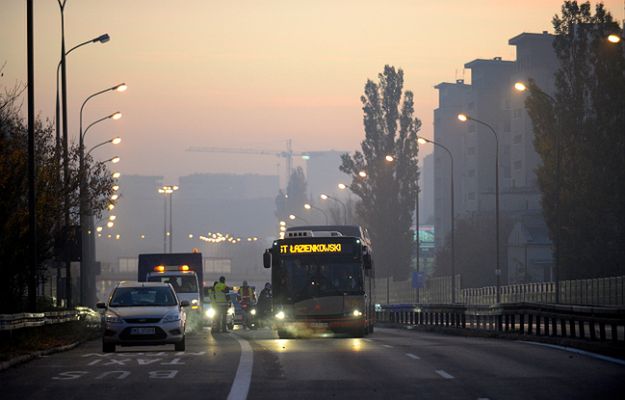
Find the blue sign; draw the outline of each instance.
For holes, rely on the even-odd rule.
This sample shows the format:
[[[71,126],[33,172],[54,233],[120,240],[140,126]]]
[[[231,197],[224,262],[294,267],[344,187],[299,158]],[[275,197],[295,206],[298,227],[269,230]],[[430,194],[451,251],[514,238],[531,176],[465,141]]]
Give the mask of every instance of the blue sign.
[[[425,276],[423,272],[419,272],[413,271],[412,274],[412,287],[413,289],[422,288],[425,286]]]

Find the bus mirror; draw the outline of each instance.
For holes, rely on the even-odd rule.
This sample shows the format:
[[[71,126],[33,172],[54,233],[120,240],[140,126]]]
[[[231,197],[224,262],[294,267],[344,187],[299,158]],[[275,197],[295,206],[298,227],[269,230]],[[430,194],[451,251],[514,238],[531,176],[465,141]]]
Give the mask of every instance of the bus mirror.
[[[370,254],[368,253],[367,253],[363,255],[363,263],[364,269],[369,270],[372,268],[372,259]]]
[[[272,258],[271,253],[268,248],[264,253],[263,256],[263,264],[264,268],[271,268],[272,262]]]

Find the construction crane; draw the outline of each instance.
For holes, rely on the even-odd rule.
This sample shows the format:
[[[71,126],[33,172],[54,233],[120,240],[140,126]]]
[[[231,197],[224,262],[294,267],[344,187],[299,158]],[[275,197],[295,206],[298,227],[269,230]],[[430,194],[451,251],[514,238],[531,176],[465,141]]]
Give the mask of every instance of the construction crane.
[[[260,149],[244,148],[233,148],[215,147],[193,146],[189,147],[184,151],[191,152],[227,153],[244,154],[267,155],[280,157],[286,159],[286,183],[289,180],[292,172],[292,160],[294,156],[299,156],[306,160],[309,159],[308,153],[297,152],[293,152],[292,147],[292,140],[290,139],[286,141],[286,151]]]

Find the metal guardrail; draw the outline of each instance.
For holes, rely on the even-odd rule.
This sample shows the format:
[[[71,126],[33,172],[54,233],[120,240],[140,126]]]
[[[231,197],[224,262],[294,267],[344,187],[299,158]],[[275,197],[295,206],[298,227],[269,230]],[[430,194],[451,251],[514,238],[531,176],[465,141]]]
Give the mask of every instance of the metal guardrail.
[[[40,313],[0,314],[0,331],[11,331],[24,328],[39,327],[46,325],[58,324],[80,320],[84,313],[83,311],[75,310],[68,310],[64,311],[59,311]]]
[[[512,303],[496,305],[413,305],[409,304],[383,305],[376,313],[377,321],[406,325],[444,327],[530,335],[580,339],[591,341],[611,342],[621,346],[625,345],[625,307],[603,307],[552,305],[532,303]]]
[[[376,279],[375,285],[376,291],[376,302],[384,304],[414,303],[427,304],[451,304],[451,276],[442,277],[429,277],[425,283],[425,287],[418,289],[413,288],[410,280],[398,281],[383,279]],[[615,276],[611,277],[560,281],[560,304],[583,304],[599,306],[625,306],[625,276]],[[556,303],[555,282],[538,282],[534,283],[504,285],[500,286],[500,303],[542,303],[547,304]],[[497,288],[493,286],[477,288],[462,288],[462,282],[461,275],[456,275],[456,301],[463,304],[472,305],[491,305],[496,303],[497,297]]]

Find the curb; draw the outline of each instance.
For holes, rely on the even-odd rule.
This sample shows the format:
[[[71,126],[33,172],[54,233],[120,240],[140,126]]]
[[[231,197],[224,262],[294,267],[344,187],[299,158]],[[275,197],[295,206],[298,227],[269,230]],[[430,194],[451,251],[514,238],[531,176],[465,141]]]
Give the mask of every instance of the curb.
[[[51,354],[70,350],[76,347],[82,343],[81,341],[77,341],[68,345],[61,346],[39,351],[34,352],[29,354],[22,355],[0,363],[0,371],[3,371],[13,366],[24,363],[43,356]]]

